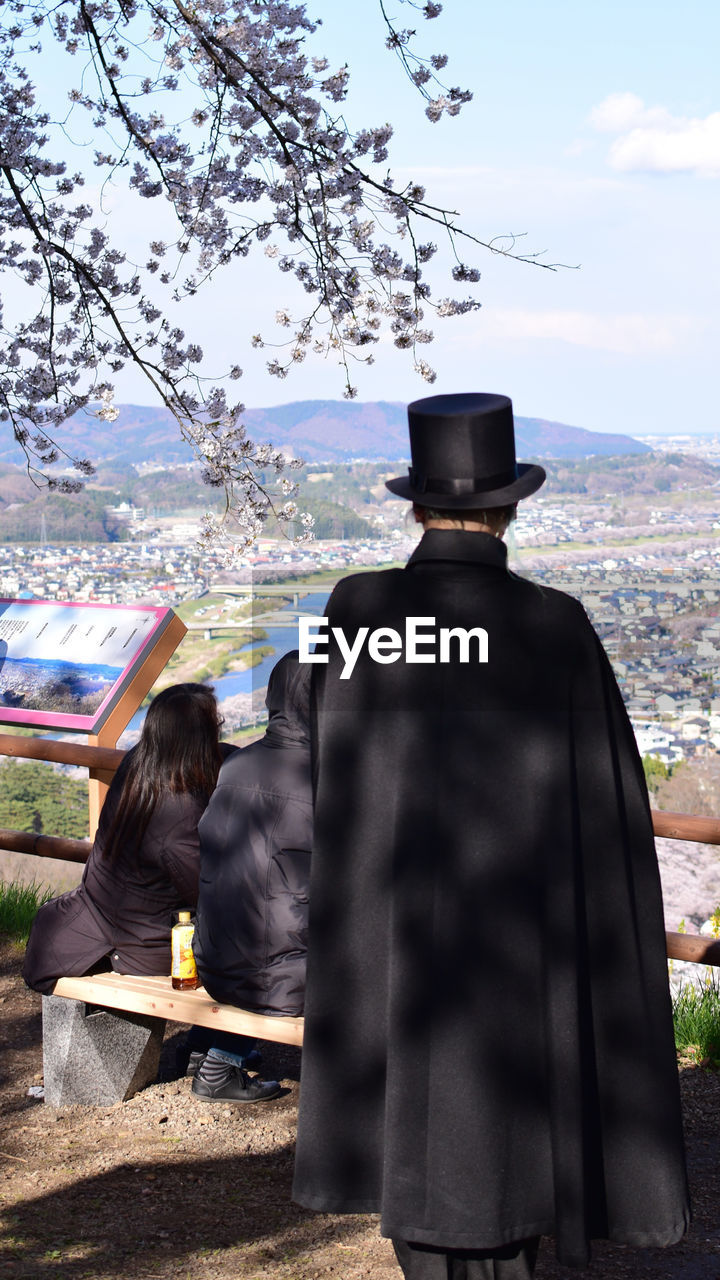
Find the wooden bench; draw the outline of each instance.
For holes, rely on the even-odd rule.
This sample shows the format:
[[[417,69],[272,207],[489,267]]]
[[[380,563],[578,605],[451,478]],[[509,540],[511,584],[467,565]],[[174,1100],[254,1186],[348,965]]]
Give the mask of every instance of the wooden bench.
[[[173,990],[170,977],[136,977],[108,972],[84,977],[62,978],[56,983],[52,995],[43,997],[43,1053],[46,1102],[56,1107],[73,1103],[109,1105],[128,1098],[156,1078],[166,1021],[193,1024],[273,1042],[301,1046],[303,1038],[303,1017],[261,1015],[214,1001],[203,988],[183,991]]]
[[[304,1021],[302,1017],[270,1017],[215,1002],[202,987],[193,991],[173,991],[170,977],[133,977],[110,972],[91,976],[59,979],[51,996],[43,996],[43,1049],[46,1103],[57,1106],[73,1103],[108,1105],[126,1099],[156,1078],[166,1021],[193,1024],[278,1043],[302,1046]],[[720,939],[668,932],[667,955],[680,960],[720,965]]]

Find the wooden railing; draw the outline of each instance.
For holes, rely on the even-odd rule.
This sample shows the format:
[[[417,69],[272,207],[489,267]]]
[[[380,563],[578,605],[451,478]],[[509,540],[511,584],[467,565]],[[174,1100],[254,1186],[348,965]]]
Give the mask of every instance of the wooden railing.
[[[100,771],[109,779],[119,766],[125,755],[123,750],[39,737],[29,737],[0,733],[0,755],[85,767],[94,772]],[[86,861],[92,846],[92,841],[57,837],[42,834],[38,835],[0,828],[0,849],[8,851],[81,863]]]
[[[92,746],[84,744],[39,737],[24,737],[0,733],[0,754],[12,757],[39,760],[105,770],[112,773],[118,768],[126,752],[119,749]]]
[[[0,849],[7,851],[85,864],[93,844],[88,840],[74,839],[22,832],[9,829],[0,828]]]
[[[52,740],[45,738],[22,737],[0,733],[0,753],[9,756],[82,766],[111,775],[119,766],[125,754],[122,750]],[[90,841],[39,835],[0,828],[0,850],[81,863],[85,862],[92,846]],[[652,817],[655,836],[701,843],[720,845],[720,819],[670,812],[652,810]],[[720,966],[720,938],[667,931],[667,956],[673,959]]]
[[[696,815],[652,810],[654,834],[659,837],[716,845],[720,845],[720,820]],[[720,938],[666,931],[668,958],[705,964],[720,965]]]

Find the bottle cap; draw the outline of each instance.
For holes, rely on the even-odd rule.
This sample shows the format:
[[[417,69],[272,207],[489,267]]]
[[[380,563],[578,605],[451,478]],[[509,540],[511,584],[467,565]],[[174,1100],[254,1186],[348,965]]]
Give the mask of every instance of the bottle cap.
[[[179,911],[178,918],[178,923],[189,923],[191,919],[191,913],[189,910]]]

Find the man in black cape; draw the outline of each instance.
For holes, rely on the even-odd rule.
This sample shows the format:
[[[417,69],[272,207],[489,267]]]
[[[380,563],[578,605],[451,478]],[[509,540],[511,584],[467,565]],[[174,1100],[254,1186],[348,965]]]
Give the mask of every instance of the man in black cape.
[[[609,662],[579,602],[508,572],[502,535],[518,500],[538,490],[546,475],[540,467],[516,462],[511,402],[500,395],[457,395],[426,398],[409,407],[412,468],[387,487],[412,501],[425,533],[406,568],[348,577],[334,590],[313,655],[315,834],[312,869],[306,1026],[294,1195],[302,1205],[329,1212],[378,1212],[406,1276],[414,1280],[519,1280],[532,1274],[539,1236],[554,1234],[561,1263],[584,1266],[594,1237],[645,1247],[674,1243],[687,1227],[688,1207],[660,887],[646,787],[634,738]]]

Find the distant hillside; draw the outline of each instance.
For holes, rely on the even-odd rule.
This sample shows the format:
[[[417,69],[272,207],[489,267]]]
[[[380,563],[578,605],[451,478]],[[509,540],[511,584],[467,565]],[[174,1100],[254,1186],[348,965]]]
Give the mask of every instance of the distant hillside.
[[[51,543],[108,542],[133,538],[133,531],[112,512],[125,503],[141,509],[150,520],[170,516],[197,519],[201,511],[223,508],[220,496],[202,483],[200,467],[170,466],[138,474],[132,466],[113,460],[98,463],[97,474],[82,493],[70,496],[37,491],[21,469],[0,464],[0,543],[47,541]],[[712,500],[712,490],[720,490],[720,467],[688,454],[652,452],[633,456],[545,459],[549,478],[542,495],[550,498],[562,495],[608,501],[630,494],[640,501],[667,493],[692,492],[705,501]],[[405,471],[407,463],[396,460],[379,459],[348,462],[310,462],[298,476],[300,508],[314,515],[317,538],[370,538],[379,534],[372,522],[379,505],[393,501],[384,484],[387,475]]]
[[[384,402],[366,403],[327,401],[305,401],[268,409],[247,411],[244,419],[251,431],[261,438],[272,438],[275,444],[288,444],[308,461],[325,460],[339,461],[355,457],[403,459],[408,457],[407,415],[405,403]],[[649,453],[649,447],[626,435],[595,432],[542,419],[515,417],[516,446],[519,457],[540,458],[579,458]]]
[[[650,447],[625,434],[596,432],[542,419],[515,417],[516,449],[519,457],[569,459],[635,455],[652,453]]]
[[[309,461],[341,462],[356,458],[399,460],[408,457],[406,405],[399,402],[302,401],[280,406],[247,410],[242,418],[253,438],[287,448]],[[177,425],[166,409],[123,405],[116,423],[106,427],[89,414],[79,414],[62,427],[62,441],[68,451],[100,461],[115,460],[119,463],[157,462],[167,466],[190,461],[190,452],[179,436]],[[597,432],[541,419],[517,417],[516,422],[517,449],[519,458],[577,458],[648,453],[650,448],[629,436]],[[10,443],[0,450],[0,462],[18,462],[17,448]]]
[[[6,505],[0,499],[0,542],[36,542],[42,539],[57,543],[100,542],[124,540],[127,536],[127,529],[107,510],[108,494],[88,488],[79,494],[65,495],[37,490],[30,482],[24,501],[16,493],[14,502]],[[0,481],[3,486],[17,478],[3,470]]]
[[[720,467],[690,454],[657,453],[631,460],[625,457],[561,460],[549,470],[546,494],[563,493],[607,498],[623,494],[646,495],[693,490],[710,490],[720,485]]]
[[[345,461],[355,457],[398,459],[408,455],[406,406],[402,403],[385,402],[305,401],[270,408],[247,411],[243,419],[254,439],[271,439],[276,445],[286,445],[308,461]]]

